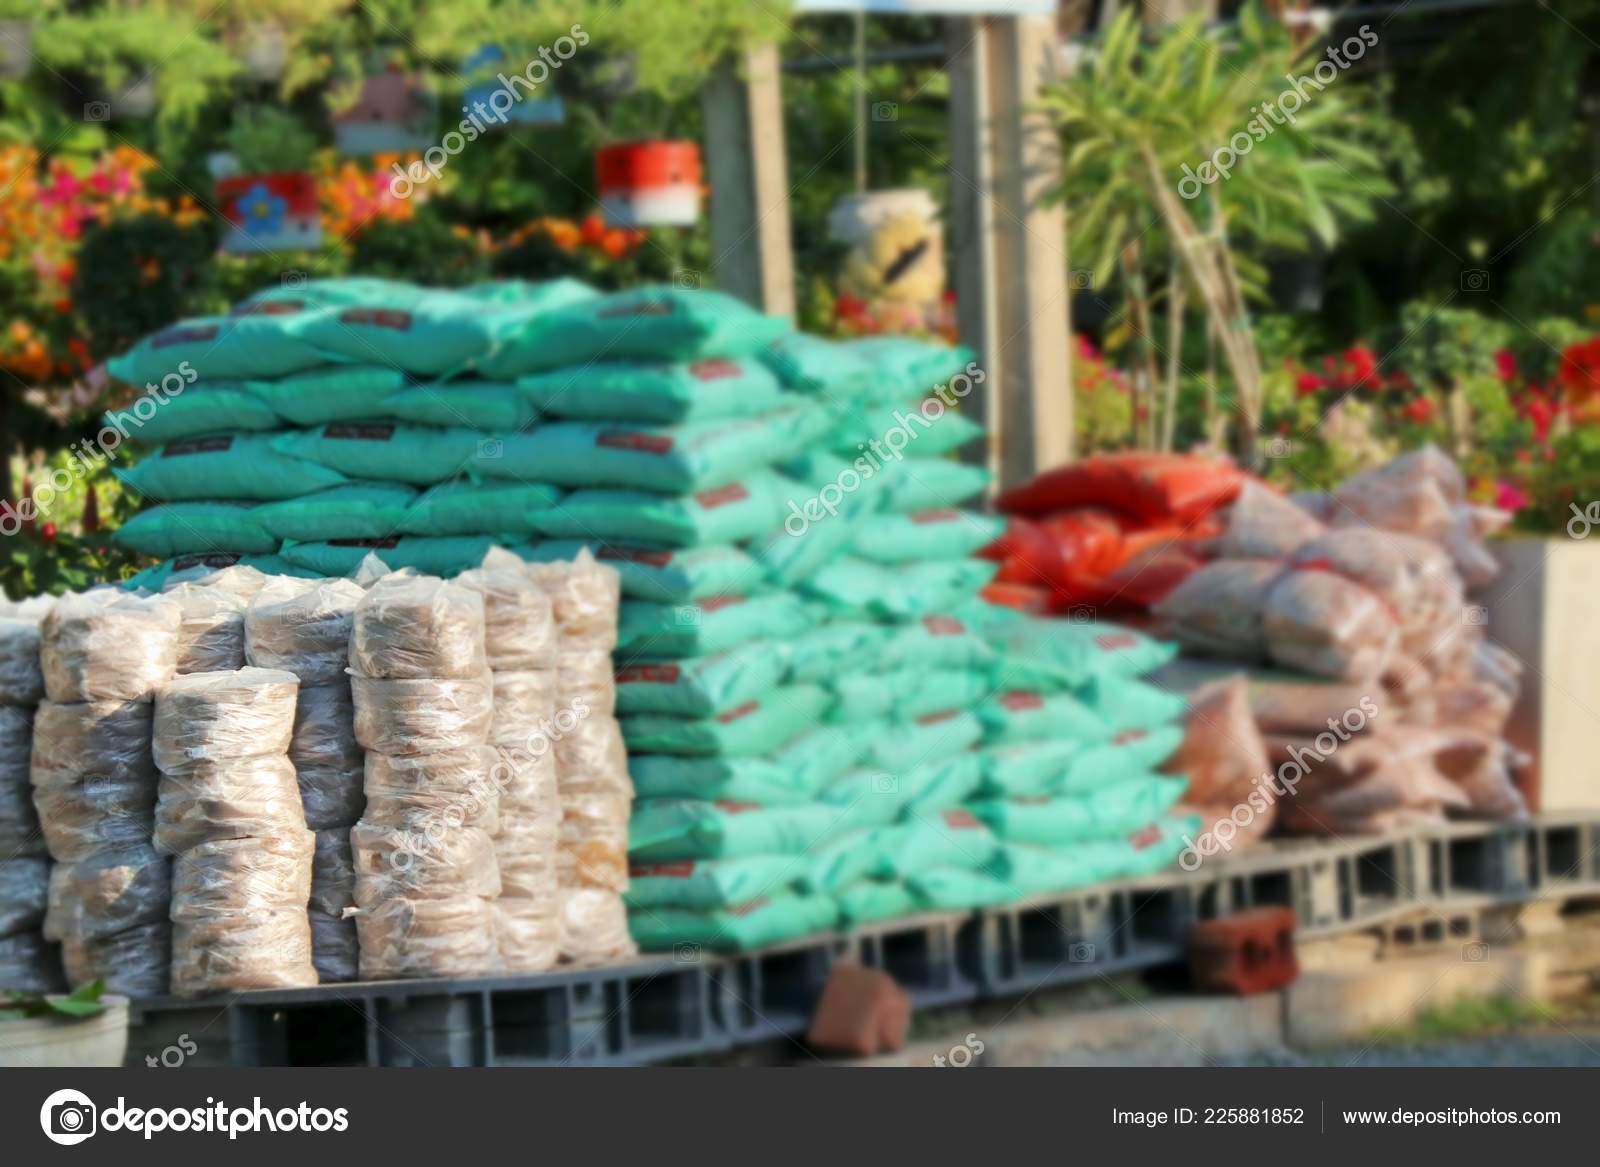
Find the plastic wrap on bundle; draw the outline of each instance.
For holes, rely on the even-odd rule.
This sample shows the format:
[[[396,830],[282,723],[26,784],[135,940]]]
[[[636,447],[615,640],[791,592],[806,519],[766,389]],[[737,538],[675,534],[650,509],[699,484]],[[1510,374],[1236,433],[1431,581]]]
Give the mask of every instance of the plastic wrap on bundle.
[[[245,617],[246,657],[252,666],[290,671],[306,686],[327,685],[342,680],[348,663],[349,645],[355,609],[365,593],[359,585],[346,579],[308,580],[273,576],[252,600]]]
[[[67,986],[59,948],[36,931],[0,937],[0,992],[45,993],[65,992]]]
[[[1185,800],[1199,805],[1243,802],[1255,789],[1260,777],[1267,772],[1266,748],[1251,708],[1248,684],[1242,675],[1205,686],[1191,694],[1183,738],[1176,753],[1162,766],[1164,771],[1189,778]]]
[[[0,706],[33,706],[44,698],[44,684],[39,655],[41,634],[39,624],[33,621],[0,617]]]
[[[486,672],[476,677],[453,679],[386,680],[352,677],[355,738],[366,751],[392,755],[415,755],[458,750],[485,743],[492,723],[493,697],[491,674]]]
[[[1262,483],[1245,479],[1234,504],[1225,511],[1226,528],[1209,549],[1217,559],[1277,559],[1289,556],[1304,544],[1320,536],[1325,530],[1324,524],[1287,498]]]
[[[1376,680],[1399,646],[1399,629],[1393,612],[1375,593],[1343,577],[1319,570],[1296,570],[1283,577],[1269,592],[1262,620],[1271,657],[1280,664],[1337,680],[1356,681]]]
[[[50,863],[47,859],[31,858],[0,858],[0,937],[40,931],[43,926],[48,900]]]
[[[346,829],[360,819],[366,804],[363,787],[364,779],[363,765],[359,763],[350,770],[327,770],[297,766],[296,770],[305,825],[315,831],[337,828]]]
[[[285,755],[269,755],[218,762],[196,762],[179,774],[164,774],[159,783],[153,838],[155,848],[172,856],[210,842],[299,833],[307,828],[297,773]]]
[[[616,707],[616,690],[614,664],[608,651],[571,650],[562,652],[558,658],[558,705],[582,712],[584,716],[614,716]]]
[[[359,939],[360,969],[362,980],[470,976],[494,971],[500,966],[491,902],[477,896],[467,895],[440,899],[393,899],[355,915]]]
[[[229,672],[196,674],[175,678],[161,689],[155,704],[152,749],[157,767],[167,774],[201,763],[268,755],[286,755],[293,733],[298,686],[296,675],[285,671],[249,667]]]
[[[561,958],[564,962],[581,965],[613,963],[635,957],[638,950],[629,933],[626,909],[621,896],[614,892],[590,888],[563,888],[559,894],[561,914],[560,942]]]
[[[309,906],[313,912],[335,917],[342,916],[345,910],[354,906],[354,886],[355,882],[354,861],[349,829],[315,831],[315,843],[311,869],[312,876]]]
[[[1447,536],[1454,521],[1456,505],[1465,502],[1465,483],[1458,466],[1447,456],[1430,444],[1351,478],[1333,492],[1332,514],[1334,526],[1369,525],[1440,541]]]
[[[47,700],[39,705],[34,714],[31,763],[35,776],[41,771],[73,778],[92,773],[111,776],[148,774],[154,767],[151,749],[153,706],[147,702],[104,702],[59,704]]]
[[[24,780],[31,762],[34,709],[0,704],[0,775],[11,774],[20,770]]]
[[[1364,719],[1372,696],[1369,686],[1312,682],[1258,680],[1249,685],[1248,693],[1256,724],[1261,732],[1280,735],[1315,734],[1325,729],[1330,718],[1337,719],[1355,709],[1361,709]]]
[[[1217,560],[1190,575],[1151,610],[1167,625],[1175,639],[1195,651],[1250,663],[1266,659],[1266,637],[1262,618],[1268,593],[1281,574],[1281,565],[1273,560]]]
[[[1442,616],[1459,620],[1462,588],[1448,557],[1434,543],[1412,536],[1365,527],[1349,527],[1333,530],[1301,547],[1290,559],[1293,566],[1328,571],[1372,591],[1392,609],[1406,632],[1434,627]]]
[[[560,955],[561,921],[559,901],[553,896],[541,902],[518,899],[509,900],[503,897],[492,903],[497,943],[504,970],[509,973],[531,973],[544,971],[554,966]]]
[[[35,766],[32,772],[33,798],[48,853],[61,864],[81,861],[101,853],[149,844],[154,830],[154,811],[157,795],[157,771],[150,765],[144,771],[86,775]]]
[[[504,779],[500,786],[500,814],[502,830],[532,831],[554,836],[559,826],[561,811],[561,800],[556,761],[553,752],[547,752],[537,757],[525,756],[519,765],[513,755],[505,751],[499,751],[504,769],[495,772]]]
[[[535,748],[549,749],[557,700],[557,674],[555,670],[532,670],[528,671],[501,671],[493,674],[494,712],[489,741],[497,747],[531,752]]]
[[[1343,741],[1332,730],[1309,739],[1267,738],[1269,762],[1280,784],[1292,790],[1292,796],[1278,798],[1280,822],[1287,833],[1376,833],[1412,814],[1417,822],[1442,822],[1446,809],[1466,809],[1468,797],[1436,767],[1436,758],[1446,737],[1432,730],[1392,725],[1379,733]]]
[[[1507,696],[1514,704],[1521,691],[1521,678],[1524,671],[1524,664],[1514,653],[1500,645],[1483,639],[1475,646],[1470,662],[1469,674],[1472,682],[1491,685]]]
[[[488,779],[467,792],[430,788],[407,783],[392,785],[372,781],[369,775],[366,787],[366,806],[361,821],[370,825],[421,833],[453,830],[462,827],[477,828],[493,836],[499,829],[499,792]]]
[[[181,610],[176,603],[161,597],[144,597],[110,590],[62,596],[41,624],[40,660],[46,693],[52,702],[150,701],[157,688],[173,676],[176,666]]]
[[[311,928],[307,913],[301,910],[260,911],[244,916],[226,916],[174,921],[172,936],[171,992],[186,997],[262,989],[309,987],[319,982],[312,960]]]
[[[500,893],[500,882],[490,834],[478,828],[444,826],[432,831],[396,829],[361,823],[350,829],[355,872],[355,903],[366,910],[393,899],[434,899],[468,896],[492,898]]]
[[[197,845],[178,856],[173,863],[171,919],[190,921],[219,916],[248,918],[258,913],[288,910],[304,913],[311,897],[315,835],[303,828],[274,835],[216,840]]]
[[[341,918],[313,911],[308,914],[312,951],[312,961],[320,984],[356,981],[359,976],[359,944],[357,926],[354,919]]]
[[[357,608],[351,637],[349,663],[352,672],[360,677],[393,680],[475,678],[486,671],[484,601],[480,593],[434,577],[393,575],[374,583]]]
[[[569,791],[601,791],[631,798],[633,789],[627,766],[627,753],[619,724],[614,718],[594,716],[583,719],[556,740],[555,749],[560,790],[564,800]]]
[[[519,557],[501,548],[494,548],[486,555],[481,568],[462,573],[454,582],[482,595],[484,606],[488,665],[494,671],[549,669],[555,663],[558,636],[550,598],[534,580]]]
[[[136,998],[164,996],[168,991],[171,963],[172,923],[164,919],[109,936],[91,940],[63,938],[61,953],[68,983],[78,988],[98,980],[104,980],[106,992]]]
[[[146,844],[98,854],[71,864],[57,864],[51,871],[45,933],[51,939],[97,941],[169,918],[171,890],[171,862]]]
[[[32,797],[29,763],[31,722],[27,711],[0,706],[0,859],[44,856],[48,853]]]
[[[616,647],[621,593],[620,575],[613,567],[597,562],[586,547],[573,561],[529,564],[527,570],[538,585],[550,598],[562,650],[585,650],[609,652]]]
[[[588,791],[562,795],[562,819],[557,852],[558,880],[563,887],[598,887],[620,892],[628,888],[628,827],[631,807],[627,800],[612,794]]]
[[[271,578],[256,568],[239,564],[221,568],[200,564],[195,566],[173,571],[167,578],[162,587],[163,595],[181,587],[192,586],[227,592],[249,603],[265,586]]]
[[[293,730],[288,752],[296,767],[330,771],[359,769],[363,760],[363,752],[354,735],[354,708],[348,676],[328,684],[301,687],[298,693]]]
[[[554,844],[535,848],[522,848],[506,854],[500,861],[501,899],[549,903],[554,911],[555,893],[560,883]]]
[[[181,607],[182,615],[179,631],[176,673],[183,674],[239,670],[245,666],[244,615],[249,599],[219,588],[185,584],[164,593]]]
[[[1527,765],[1529,757],[1493,735],[1468,732],[1450,732],[1434,756],[1434,763],[1442,774],[1461,788],[1470,804],[1470,812],[1475,817],[1501,821],[1514,821],[1528,818],[1527,805],[1516,784],[1516,774]]]

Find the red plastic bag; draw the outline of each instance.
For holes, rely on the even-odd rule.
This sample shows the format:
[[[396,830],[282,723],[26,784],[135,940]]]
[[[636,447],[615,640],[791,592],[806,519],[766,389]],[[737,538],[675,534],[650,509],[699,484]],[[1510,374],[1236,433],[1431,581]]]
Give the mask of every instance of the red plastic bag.
[[[1149,609],[1158,604],[1179,587],[1186,579],[1204,566],[1204,561],[1179,547],[1167,544],[1132,558],[1101,580],[1102,587],[1112,598],[1115,606]]]
[[[1173,522],[1186,524],[1234,500],[1245,475],[1231,464],[1188,455],[1142,452],[1130,452],[1096,456],[1049,471],[999,496],[998,507],[1002,512],[1031,516],[1045,515],[1080,506],[1104,506],[1146,523]]]
[[[1051,592],[1046,589],[1013,583],[992,582],[980,590],[981,597],[991,604],[1012,608],[1033,615],[1044,615],[1049,611],[1052,599]]]
[[[1079,508],[1043,520],[1038,526],[1056,544],[1060,562],[1068,572],[1078,576],[1097,576],[1114,569],[1124,559],[1122,526],[1111,512],[1100,508]]]
[[[978,553],[984,558],[998,561],[1002,564],[993,582],[1021,584],[1036,587],[1046,586],[1061,574],[1060,546],[1034,521],[1012,518],[1002,535]]]

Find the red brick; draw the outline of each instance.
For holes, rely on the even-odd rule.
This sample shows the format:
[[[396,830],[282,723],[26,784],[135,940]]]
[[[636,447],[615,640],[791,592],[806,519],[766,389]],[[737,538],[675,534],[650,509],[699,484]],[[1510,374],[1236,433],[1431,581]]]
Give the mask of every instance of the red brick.
[[[913,1009],[911,997],[903,988],[895,984],[892,998],[886,1002],[880,1017],[880,1039],[882,1052],[896,1052],[904,1048],[907,1042]]]
[[[1203,991],[1222,992],[1246,995],[1272,991],[1290,985],[1299,975],[1294,943],[1295,918],[1293,910],[1284,907],[1250,909],[1224,918],[1199,922],[1192,927],[1188,939],[1190,973],[1195,987]]]
[[[872,1056],[886,1047],[886,1037],[894,1037],[898,1029],[902,1045],[904,1028],[895,1024],[895,1017],[903,1007],[909,1024],[909,1000],[902,1007],[900,1000],[904,995],[891,977],[881,971],[852,964],[839,964],[833,968],[813,1015],[808,1034],[808,1042],[819,1051],[861,1057]]]

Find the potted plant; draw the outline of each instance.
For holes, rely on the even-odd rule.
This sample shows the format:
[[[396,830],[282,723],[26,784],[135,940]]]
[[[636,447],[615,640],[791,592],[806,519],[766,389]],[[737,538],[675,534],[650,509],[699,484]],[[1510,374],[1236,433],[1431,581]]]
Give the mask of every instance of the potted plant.
[[[310,166],[316,143],[312,134],[291,114],[271,106],[241,110],[226,138],[227,153],[216,161],[218,203],[230,227],[221,243],[222,251],[234,254],[319,247],[322,239],[318,190]]]
[[[10,993],[0,1004],[0,1067],[38,1068],[67,1066],[120,1067],[125,1060],[129,1025],[128,1000],[124,997],[105,994],[101,980],[67,994]]]

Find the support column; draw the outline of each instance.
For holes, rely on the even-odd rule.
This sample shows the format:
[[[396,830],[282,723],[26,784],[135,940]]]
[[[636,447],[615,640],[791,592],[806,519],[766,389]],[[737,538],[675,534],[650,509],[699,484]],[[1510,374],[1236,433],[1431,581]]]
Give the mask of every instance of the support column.
[[[795,287],[779,58],[776,46],[760,46],[739,59],[725,59],[711,74],[702,92],[707,171],[711,194],[711,234],[714,278],[720,288],[768,312],[794,317]]]
[[[950,204],[959,326],[963,341],[977,349],[988,380],[972,397],[974,414],[990,428],[989,463],[1003,489],[1070,458],[1072,449],[1072,403],[1069,364],[1070,309],[1064,211],[1040,203],[1060,174],[1059,142],[1047,118],[1029,108],[1043,83],[1056,74],[1057,47],[1053,23],[1045,18],[984,17],[950,21],[951,151]]]

